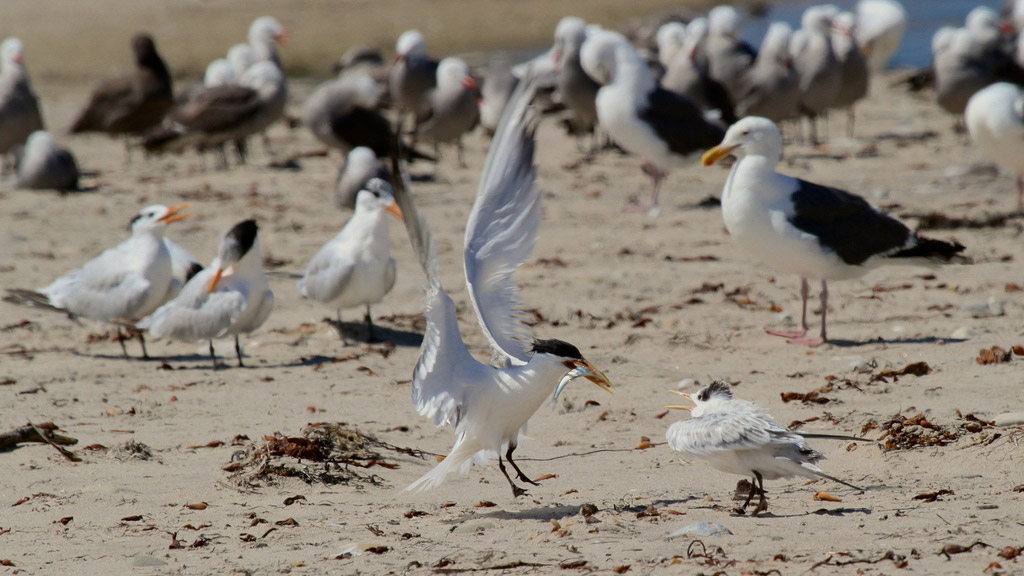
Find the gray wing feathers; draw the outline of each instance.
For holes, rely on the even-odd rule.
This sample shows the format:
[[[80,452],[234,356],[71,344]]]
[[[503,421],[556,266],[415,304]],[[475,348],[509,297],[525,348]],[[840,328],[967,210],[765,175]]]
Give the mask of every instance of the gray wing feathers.
[[[470,297],[493,352],[507,363],[516,362],[524,363],[530,359],[530,335],[513,275],[533,251],[541,216],[541,194],[536,184],[536,167],[534,163],[536,112],[529,106],[534,90],[532,83],[524,83],[518,87],[500,123],[486,162],[480,187],[467,225],[464,262]]]

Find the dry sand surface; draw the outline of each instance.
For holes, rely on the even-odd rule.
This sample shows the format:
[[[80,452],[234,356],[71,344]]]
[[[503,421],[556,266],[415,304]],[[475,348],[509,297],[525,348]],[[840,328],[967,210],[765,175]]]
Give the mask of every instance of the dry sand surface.
[[[657,218],[622,210],[630,196],[650,194],[638,160],[609,151],[583,163],[574,142],[548,121],[539,132],[539,183],[544,189],[544,217],[535,254],[518,275],[526,305],[537,310],[536,336],[572,341],[617,384],[614,397],[581,380],[570,386],[557,405],[540,409],[518,454],[526,472],[544,481],[516,500],[495,466],[477,467],[428,494],[402,491],[448,451],[453,435],[414,413],[409,380],[422,332],[421,274],[401,225],[390,227],[399,282],[373,313],[389,345],[341,344],[324,308],[301,299],[291,277],[349,217],[329,203],[339,157],[299,158],[300,169],[273,169],[270,162],[320,148],[306,130],[272,129],[272,158],[257,141],[251,165],[204,172],[193,155],[126,162],[122,143],[97,136],[67,140],[98,190],[70,195],[5,190],[0,197],[0,286],[39,287],[127,237],[127,222],[144,204],[190,202],[196,217],[171,227],[168,234],[208,263],[225,229],[245,217],[257,218],[278,304],[264,328],[243,340],[248,367],[236,369],[229,340],[215,343],[228,368],[211,371],[205,343],[151,342],[152,361],[125,358],[100,326],[74,323],[58,315],[0,304],[0,431],[51,420],[78,440],[73,463],[49,446],[34,443],[0,454],[0,556],[3,574],[540,573],[810,573],[847,573],[981,573],[1021,573],[1018,562],[997,556],[1004,546],[1024,545],[1020,428],[994,428],[967,420],[1021,410],[1022,358],[982,366],[978,350],[1024,344],[1020,321],[1024,304],[1020,219],[997,220],[988,227],[929,231],[965,244],[975,264],[932,270],[892,266],[832,287],[831,344],[809,352],[764,333],[765,326],[785,326],[799,316],[798,279],[763,268],[729,241],[718,209],[697,207],[699,200],[720,192],[727,170],[695,167],[673,173],[663,189],[664,214]],[[834,120],[830,145],[789,145],[783,171],[860,192],[916,225],[927,211],[978,221],[1007,212],[1013,204],[1013,182],[995,172],[934,105],[886,87],[891,77],[876,83],[874,96],[860,107],[856,141],[841,138],[845,122]],[[682,413],[663,414],[681,380],[732,381],[737,395],[764,405],[783,424],[804,420],[803,430],[882,437],[887,421],[922,414],[947,445],[885,451],[873,444],[815,441],[829,473],[870,489],[862,493],[825,481],[769,481],[770,514],[754,517],[733,515],[732,489],[738,479],[671,452],[663,443],[665,428]],[[481,359],[487,354],[466,294],[461,268],[462,236],[489,141],[478,133],[467,139],[467,167],[460,169],[450,151],[436,168],[436,180],[416,183],[415,198],[438,239],[443,282],[458,305],[466,342]],[[266,452],[266,435],[298,436],[312,422],[343,423],[388,445],[426,451],[425,459],[378,445],[356,467],[273,457],[303,474],[266,480],[244,467],[245,486],[226,468],[237,454]],[[88,85],[38,82],[48,122],[65,127],[87,93]],[[669,534],[699,521],[720,524],[730,532],[709,536]],[[885,374],[919,361],[931,367],[924,376]],[[946,559],[943,547],[987,543]],[[787,392],[812,393],[817,401],[782,401]],[[293,110],[312,87],[295,81]],[[918,426],[891,438],[909,446]],[[841,503],[814,499],[819,490],[841,497]],[[413,175],[432,175],[433,167],[416,164]],[[354,332],[362,311],[346,312]],[[915,497],[939,492],[935,502]]]

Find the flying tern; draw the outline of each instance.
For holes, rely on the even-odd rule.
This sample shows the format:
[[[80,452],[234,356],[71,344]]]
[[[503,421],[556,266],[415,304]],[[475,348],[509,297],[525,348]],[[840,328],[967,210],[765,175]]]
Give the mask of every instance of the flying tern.
[[[395,163],[396,199],[402,210],[409,235],[429,282],[426,297],[426,333],[413,376],[413,403],[420,414],[433,419],[437,426],[452,424],[456,433],[456,442],[443,461],[407,489],[422,490],[439,486],[450,473],[467,470],[472,461],[497,457],[499,467],[517,497],[528,493],[511,479],[505,467],[501,450],[521,481],[536,485],[511,458],[528,420],[553,392],[557,395],[572,378],[585,377],[611,393],[611,381],[584,358],[576,346],[557,340],[530,340],[513,274],[532,252],[540,220],[541,193],[535,184],[534,146],[535,112],[527,106],[533,89],[520,87],[514,96],[496,134],[484,168],[480,188],[467,225],[464,260],[468,292],[493,355],[493,365],[478,362],[466,348],[458,328],[455,305],[440,284],[436,248],[425,222],[418,216],[408,190],[408,175]]]

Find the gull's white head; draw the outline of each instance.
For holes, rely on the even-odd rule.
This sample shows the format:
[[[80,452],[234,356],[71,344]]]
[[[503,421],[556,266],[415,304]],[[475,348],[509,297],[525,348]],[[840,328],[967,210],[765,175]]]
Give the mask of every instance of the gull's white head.
[[[783,66],[790,67],[791,63],[790,43],[792,34],[792,30],[788,23],[782,22],[773,22],[769,27],[764,37],[759,53],[771,58]]]
[[[355,217],[365,213],[375,213],[382,210],[391,214],[400,220],[404,221],[403,215],[395,200],[392,187],[385,180],[378,178],[371,178],[358,193],[356,198]]]
[[[404,32],[400,35],[396,43],[397,60],[402,60],[411,56],[426,56],[427,50],[425,39],[422,33],[418,30],[412,29]]]
[[[158,204],[145,207],[132,219],[130,225],[133,235],[138,234],[158,232],[162,234],[168,224],[185,219],[192,216],[191,214],[181,213],[181,211],[189,207],[189,204],[181,204],[168,207]],[[41,133],[37,132],[32,135]]]
[[[847,11],[841,11],[832,18],[831,23],[832,30],[841,35],[847,37],[852,37],[856,30],[856,19],[854,13]]]
[[[669,66],[681,49],[688,37],[686,24],[676,21],[664,23],[658,30],[656,36],[656,41],[658,49],[658,58],[660,63],[665,66]]]
[[[573,16],[567,16],[560,20],[555,30],[552,57],[553,62],[557,65],[560,65],[565,53],[571,50],[579,50],[587,36],[587,24],[583,19]]]
[[[609,392],[613,393],[611,382],[604,374],[585,359],[577,347],[561,340],[551,339],[547,340],[534,340],[532,347],[534,358],[531,362],[538,358],[555,361],[570,369],[560,380],[556,386],[554,396],[556,400],[568,383],[577,378],[583,377]]]
[[[51,134],[43,130],[37,130],[30,134],[25,143],[25,155],[31,157],[56,151],[58,149],[56,143]]]
[[[248,37],[249,43],[253,46],[267,46],[276,43],[286,47],[290,31],[274,18],[270,16],[262,16],[253,21],[248,32]]]
[[[230,62],[226,59],[216,59],[209,64],[205,72],[203,84],[208,87],[222,86],[235,83],[237,79],[234,68]]]
[[[380,163],[376,155],[373,150],[367,147],[360,146],[350,150],[346,158],[346,170],[352,169],[357,170],[363,173],[374,172],[380,167]]]
[[[708,19],[704,17],[696,17],[687,24],[686,29],[687,37],[691,39],[696,39],[702,42],[706,39],[709,33],[709,26]]]
[[[949,26],[942,26],[934,34],[932,40],[932,47],[933,55],[938,55],[945,51],[951,46],[956,35],[956,28]]]
[[[236,77],[240,77],[257,61],[257,57],[251,46],[246,43],[241,43],[235,45],[230,48],[227,54],[227,59],[231,64]]]
[[[460,85],[469,90],[476,90],[476,81],[470,76],[468,67],[462,59],[455,57],[449,57],[440,61],[436,72],[438,89],[450,89]]]
[[[741,17],[739,13],[734,7],[726,5],[719,5],[712,9],[708,14],[708,20],[709,34],[713,36],[724,36],[738,39],[740,35]]]
[[[608,31],[602,31],[594,34],[590,34],[582,45],[580,54],[581,64],[587,74],[598,83],[606,86],[614,81],[617,65],[617,52],[621,50],[632,50],[625,37],[616,32]]]
[[[764,156],[776,163],[781,155],[782,142],[781,135],[777,127],[771,120],[760,117],[746,117],[732,125],[727,131],[721,143],[704,154],[702,161],[704,166],[709,166],[732,153],[739,156],[750,155],[759,155]]]
[[[256,63],[248,69],[244,75],[239,79],[239,84],[249,87],[266,96],[282,87],[285,83],[285,79],[283,73],[277,65],[270,61],[265,60]]]
[[[20,39],[13,37],[7,37],[0,45],[0,65],[4,71],[13,66],[19,66],[23,64],[24,56],[24,45]]]
[[[807,8],[803,13],[801,19],[801,27],[806,31],[813,34],[828,35],[831,27],[831,22],[834,16],[838,14],[839,10],[833,5],[819,5]]]
[[[671,391],[693,402],[694,406],[682,405],[667,406],[671,409],[685,410],[690,411],[692,417],[699,417],[705,414],[720,411],[724,406],[733,401],[733,394],[729,384],[721,381],[715,381],[701,389],[693,395],[672,390]]]
[[[375,81],[368,75],[357,74],[346,76],[342,81],[350,92],[352,101],[355,106],[366,109],[374,109],[378,106],[380,95],[380,89]]]

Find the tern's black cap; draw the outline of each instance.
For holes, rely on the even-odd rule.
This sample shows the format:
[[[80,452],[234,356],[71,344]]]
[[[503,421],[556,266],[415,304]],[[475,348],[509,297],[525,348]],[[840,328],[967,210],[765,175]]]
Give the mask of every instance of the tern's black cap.
[[[225,236],[225,242],[229,243],[228,249],[231,256],[234,256],[234,261],[238,261],[249,252],[255,243],[258,231],[258,227],[255,220],[249,219],[236,224]]]
[[[720,396],[729,399],[733,399],[733,393],[728,383],[721,381],[714,381],[698,393],[697,399],[700,401],[705,402],[716,396]]]
[[[564,341],[552,339],[546,340],[533,340],[532,350],[536,353],[544,353],[560,357],[582,360],[583,356],[577,347]]]

